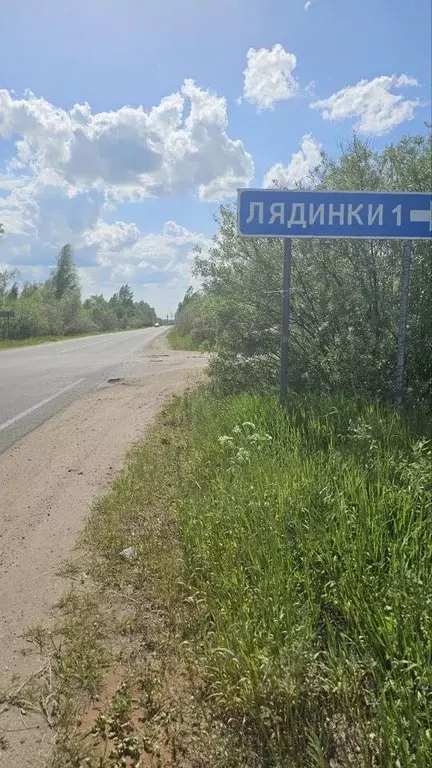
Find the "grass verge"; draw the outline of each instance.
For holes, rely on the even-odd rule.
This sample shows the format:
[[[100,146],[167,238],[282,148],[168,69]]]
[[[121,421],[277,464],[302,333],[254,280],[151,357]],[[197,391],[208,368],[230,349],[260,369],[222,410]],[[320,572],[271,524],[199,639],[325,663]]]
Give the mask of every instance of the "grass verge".
[[[81,542],[86,557],[70,571],[76,585],[62,605],[63,624],[53,657],[55,717],[58,737],[54,768],[131,765],[150,766],[276,768],[428,768],[432,763],[431,696],[432,668],[431,451],[423,438],[424,424],[405,421],[391,411],[340,400],[297,400],[286,413],[272,399],[244,396],[220,401],[200,392],[175,401],[163,411],[153,436],[134,451],[110,494],[95,505]],[[132,546],[130,561],[118,553]]]
[[[83,338],[96,335],[103,335],[103,332],[97,333],[91,332],[93,333],[74,334],[65,336],[58,336],[52,335],[28,338],[26,339],[6,339],[0,340],[0,349],[18,348],[37,345],[52,342],[58,342],[70,340],[77,338]],[[114,332],[106,332],[110,334]]]
[[[169,331],[167,336],[170,346],[173,350],[182,351],[202,351],[202,347],[194,341],[192,337],[188,335],[182,335],[176,327],[172,327]]]

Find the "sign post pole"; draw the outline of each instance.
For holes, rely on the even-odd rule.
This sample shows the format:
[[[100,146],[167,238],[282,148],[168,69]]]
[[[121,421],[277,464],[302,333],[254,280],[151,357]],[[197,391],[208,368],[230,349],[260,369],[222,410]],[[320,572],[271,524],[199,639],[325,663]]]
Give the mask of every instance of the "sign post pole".
[[[403,248],[402,270],[400,303],[397,339],[397,358],[395,382],[395,406],[397,411],[401,412],[403,408],[404,393],[405,385],[405,359],[406,337],[408,308],[409,302],[410,278],[412,255],[412,240],[405,240]]]
[[[6,319],[6,338],[9,338],[10,332],[10,318],[16,317],[15,316],[15,312],[11,311],[0,310],[0,317]]]
[[[287,402],[288,378],[289,342],[290,328],[291,290],[292,249],[292,238],[284,238],[283,261],[283,276],[282,299],[282,327],[281,350],[280,400],[281,405],[285,406]]]

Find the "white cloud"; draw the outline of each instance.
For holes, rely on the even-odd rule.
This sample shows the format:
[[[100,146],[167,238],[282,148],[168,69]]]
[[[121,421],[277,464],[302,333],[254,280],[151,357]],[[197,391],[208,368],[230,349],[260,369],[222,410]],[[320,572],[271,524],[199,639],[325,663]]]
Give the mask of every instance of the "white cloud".
[[[318,100],[311,104],[312,108],[320,110],[324,119],[336,121],[352,118],[360,118],[354,127],[359,133],[380,135],[388,132],[403,122],[413,119],[416,107],[420,104],[419,100],[408,100],[403,95],[391,93],[393,89],[418,86],[418,81],[404,74],[400,76],[381,76],[369,81],[361,80],[356,85],[347,87],[334,94],[327,99]]]
[[[36,222],[39,211],[38,204],[36,198],[37,189],[34,180],[26,178],[12,180],[8,173],[3,178],[3,183],[0,176],[0,220],[7,234],[18,235],[18,234],[33,235],[37,234]],[[8,193],[6,194],[1,194],[2,189]]]
[[[111,275],[112,279],[120,278],[123,280],[133,278],[136,272],[135,265],[126,263],[124,264],[117,264],[112,270]]]
[[[282,163],[278,163],[271,167],[267,173],[264,180],[264,186],[269,187],[273,186],[275,182],[279,186],[287,188],[292,188],[303,182],[307,182],[311,174],[321,163],[321,145],[309,133],[302,137],[300,150],[294,153],[288,166],[283,166]]]
[[[211,240],[199,233],[194,233],[173,221],[166,221],[160,233],[141,234],[135,224],[118,221],[112,224],[98,220],[93,228],[82,233],[77,245],[86,255],[87,264],[111,269],[113,277],[120,275],[131,276],[139,269],[158,273],[169,272],[185,278],[190,275],[194,247],[199,246],[204,249],[209,249]]]
[[[108,258],[137,242],[140,236],[140,232],[137,226],[133,223],[126,223],[121,221],[117,221],[113,223],[107,223],[99,218],[93,227],[83,232],[76,243],[76,247],[81,248],[95,248],[100,258],[100,263],[106,263]]]
[[[276,44],[271,50],[263,48],[259,50],[250,48],[247,54],[247,65],[244,71],[244,98],[248,101],[263,109],[272,109],[277,102],[294,97],[298,91],[298,84],[293,73],[296,66],[297,60],[295,55],[286,51],[281,44]]]
[[[15,140],[15,154],[9,164],[9,173],[31,173],[40,185],[57,187],[70,197],[78,193],[98,190],[107,200],[139,200],[145,197],[196,192],[202,200],[219,200],[226,195],[233,195],[237,186],[247,185],[253,177],[254,170],[253,161],[240,140],[232,140],[227,133],[228,122],[225,99],[200,88],[191,80],[186,80],[180,91],[163,98],[159,104],[148,111],[140,107],[125,106],[115,111],[92,114],[89,104],[76,105],[68,112],[29,92],[21,99],[6,90],[0,90],[0,138]],[[186,106],[190,113],[185,117]]]
[[[61,109],[28,91],[22,98],[6,90],[0,90],[0,137],[11,151],[7,161],[0,165],[0,219],[7,233],[1,245],[2,259],[21,270],[23,278],[34,279],[37,269],[41,279],[46,279],[61,246],[68,241],[75,247],[77,265],[84,282],[84,293],[104,291],[108,296],[127,280],[140,298],[158,283],[160,289],[156,298],[163,305],[163,290],[180,293],[192,279],[191,270],[194,244],[208,247],[208,239],[169,220],[159,232],[144,234],[134,223],[123,221],[117,209],[122,202],[141,201],[150,196],[163,197],[191,194],[204,201],[217,201],[236,193],[237,186],[248,186],[254,174],[253,160],[241,141],[229,137],[226,99],[200,88],[191,80],[186,80],[178,92],[167,96],[151,109],[125,106],[115,111],[93,114],[89,104],[76,105],[70,110]]]
[[[198,246],[205,250],[209,248],[211,243],[210,239],[199,233],[192,232],[172,221],[165,223],[161,234],[149,234],[141,236],[134,245],[125,251],[125,258],[139,261],[139,266],[151,264],[155,267],[167,271],[168,267],[182,275],[189,274],[192,260],[194,247]]]

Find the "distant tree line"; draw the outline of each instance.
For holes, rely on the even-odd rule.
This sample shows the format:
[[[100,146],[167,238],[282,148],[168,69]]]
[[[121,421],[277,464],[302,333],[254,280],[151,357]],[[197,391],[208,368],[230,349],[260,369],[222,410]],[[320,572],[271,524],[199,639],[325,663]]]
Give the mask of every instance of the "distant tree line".
[[[154,325],[157,320],[156,311],[144,301],[135,302],[131,288],[126,284],[108,300],[101,294],[82,300],[78,273],[73,260],[73,251],[70,245],[65,245],[59,253],[56,264],[49,279],[44,282],[25,282],[21,289],[18,282],[19,274],[16,270],[0,269],[0,309],[13,311],[14,315],[9,322],[9,337],[15,339],[22,339],[39,336],[68,335],[105,331],[112,331],[146,327]],[[6,325],[0,319],[0,338],[4,338],[6,331]],[[0,224],[0,236],[3,231]]]
[[[290,386],[295,389],[363,396],[370,400],[387,400],[393,398],[396,361],[396,340],[401,284],[402,243],[398,241],[320,240],[293,241],[292,329],[290,359]],[[244,239],[237,235],[235,206],[223,205],[217,218],[219,229],[209,254],[197,253],[195,268],[203,288],[196,293],[190,289],[179,306],[176,319],[178,330],[200,344],[205,343],[214,353],[211,366],[214,385],[222,392],[249,390],[276,392],[278,385],[281,316],[282,246],[279,240]],[[430,191],[432,184],[431,135],[409,136],[377,153],[372,146],[357,139],[342,147],[339,158],[335,160],[322,153],[322,163],[312,176],[310,186],[316,189],[365,190],[407,190]],[[407,395],[412,403],[432,404],[432,255],[430,242],[414,242],[407,344]]]

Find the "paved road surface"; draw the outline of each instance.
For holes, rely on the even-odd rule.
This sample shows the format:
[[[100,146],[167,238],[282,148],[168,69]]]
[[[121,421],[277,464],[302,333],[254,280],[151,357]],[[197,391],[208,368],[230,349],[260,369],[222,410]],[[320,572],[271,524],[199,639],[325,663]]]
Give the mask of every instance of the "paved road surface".
[[[164,329],[152,328],[142,330],[94,336],[33,346],[0,351],[0,453],[81,395],[116,376],[118,369],[139,347],[151,343]]]

